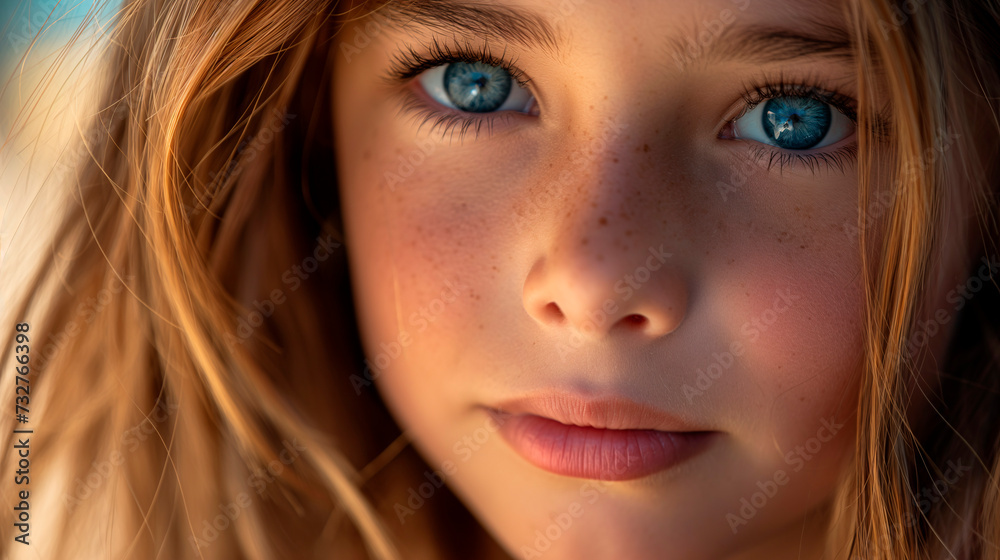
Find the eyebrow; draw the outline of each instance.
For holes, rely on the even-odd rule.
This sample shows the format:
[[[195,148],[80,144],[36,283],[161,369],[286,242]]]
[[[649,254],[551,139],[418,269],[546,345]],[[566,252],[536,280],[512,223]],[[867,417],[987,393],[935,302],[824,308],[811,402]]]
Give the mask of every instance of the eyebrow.
[[[821,57],[852,60],[854,56],[851,38],[845,29],[814,20],[798,20],[797,26],[801,31],[771,26],[749,25],[727,25],[704,46],[698,42],[706,30],[696,26],[689,35],[669,37],[667,44],[668,54],[684,70],[691,62],[701,65],[728,60],[762,63]],[[495,39],[528,48],[538,48],[558,56],[562,34],[539,15],[526,10],[505,6],[462,2],[458,0],[394,0],[386,3],[376,12],[392,27],[402,30],[413,24],[444,33],[460,32],[477,37]],[[691,55],[690,46],[696,46],[695,56]]]
[[[532,12],[505,6],[463,3],[452,0],[395,0],[385,4],[375,14],[381,14],[389,25],[401,30],[414,23],[439,32],[452,33],[459,31],[472,36],[494,38],[524,47],[542,49],[554,55],[558,54],[560,44],[558,32],[543,18]]]
[[[672,37],[668,47],[674,62],[697,63],[701,65],[728,60],[758,63],[779,62],[808,58],[824,57],[852,61],[855,55],[851,37],[843,28],[813,21],[799,26],[810,31],[795,31],[778,27],[753,25],[739,26],[731,25],[725,28],[705,47],[698,43],[700,30],[686,37]],[[692,47],[697,47],[692,54]]]

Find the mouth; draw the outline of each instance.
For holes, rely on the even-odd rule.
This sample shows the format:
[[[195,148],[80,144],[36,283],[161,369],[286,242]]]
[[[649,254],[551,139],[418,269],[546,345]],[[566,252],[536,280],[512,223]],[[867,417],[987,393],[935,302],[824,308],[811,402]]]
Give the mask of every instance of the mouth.
[[[517,453],[534,466],[559,475],[598,480],[617,481],[633,480],[672,468],[704,451],[719,432],[698,430],[662,411],[622,398],[587,399],[571,395],[551,393],[510,401],[486,409],[498,425],[502,437]]]

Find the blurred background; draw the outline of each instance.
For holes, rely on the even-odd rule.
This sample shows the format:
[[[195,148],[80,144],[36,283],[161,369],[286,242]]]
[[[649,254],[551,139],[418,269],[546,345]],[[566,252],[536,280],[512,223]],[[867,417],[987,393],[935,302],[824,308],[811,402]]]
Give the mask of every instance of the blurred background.
[[[92,94],[96,88],[94,65],[100,58],[103,42],[121,5],[121,0],[0,0],[0,318],[5,318],[14,291],[23,288],[30,266],[45,256],[40,252],[53,226],[52,215],[70,201],[66,197],[72,187],[74,177],[68,163],[84,155],[67,148],[71,139],[81,136],[84,124],[95,111]]]

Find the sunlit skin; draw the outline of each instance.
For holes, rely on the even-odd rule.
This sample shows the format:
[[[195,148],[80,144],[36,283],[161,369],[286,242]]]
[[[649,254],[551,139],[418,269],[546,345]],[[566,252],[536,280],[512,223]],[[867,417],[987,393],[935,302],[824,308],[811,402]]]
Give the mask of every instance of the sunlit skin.
[[[834,164],[795,161],[793,153],[735,134],[729,123],[743,114],[746,85],[804,84],[855,98],[853,62],[848,57],[775,54],[733,58],[707,55],[715,36],[699,51],[683,51],[690,35],[724,28],[735,36],[753,25],[823,36],[806,21],[845,26],[836,3],[763,0],[663,1],[581,1],[489,2],[529,10],[558,30],[558,53],[490,38],[489,51],[512,61],[528,76],[537,107],[527,113],[508,112],[478,134],[432,127],[425,112],[458,115],[422,93],[417,79],[391,85],[383,79],[396,52],[406,44],[426,56],[429,38],[452,44],[461,31],[357,22],[347,27],[331,50],[340,192],[358,321],[377,389],[432,468],[451,471],[446,481],[512,556],[520,558],[736,559],[819,558],[835,483],[856,443],[853,426],[862,356],[864,294],[857,237],[850,235],[859,211],[853,134],[805,154],[839,154]],[[633,480],[604,482],[554,474],[526,462],[497,432],[484,407],[541,390],[589,396],[617,395],[666,411],[696,429],[719,432],[704,451],[672,468]],[[941,285],[930,291],[931,310],[963,276],[967,262],[957,257],[942,265]],[[400,101],[416,93],[423,101],[424,113]],[[948,339],[946,332],[933,339],[936,350]],[[767,169],[772,152],[786,157]],[[965,235],[952,223],[949,240]],[[460,39],[481,49],[482,38]],[[767,496],[747,509],[755,492]]]

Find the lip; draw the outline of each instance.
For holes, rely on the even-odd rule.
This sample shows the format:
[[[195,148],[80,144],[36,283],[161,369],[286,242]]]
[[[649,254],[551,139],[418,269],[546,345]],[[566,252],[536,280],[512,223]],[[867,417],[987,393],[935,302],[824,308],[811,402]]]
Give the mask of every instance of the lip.
[[[621,397],[590,399],[562,393],[548,393],[504,402],[487,409],[499,427],[500,434],[514,450],[533,465],[559,475],[602,480],[632,480],[671,468],[703,451],[719,432],[700,430],[665,412]]]

